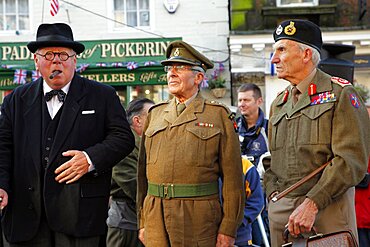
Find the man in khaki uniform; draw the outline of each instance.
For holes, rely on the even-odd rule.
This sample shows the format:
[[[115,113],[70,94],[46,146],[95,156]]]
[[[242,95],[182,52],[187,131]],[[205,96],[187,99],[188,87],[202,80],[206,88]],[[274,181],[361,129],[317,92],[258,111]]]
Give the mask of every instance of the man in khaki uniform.
[[[319,62],[322,40],[320,28],[311,22],[303,20],[290,20],[283,22],[278,26],[273,35],[275,40],[272,62],[276,65],[277,76],[290,82],[290,86],[276,98],[271,107],[269,126],[269,140],[271,152],[271,167],[265,172],[264,181],[267,195],[271,198],[275,194],[284,190],[326,162],[332,161],[322,172],[280,200],[275,203],[270,202],[268,210],[269,215],[272,246],[279,246],[283,243],[282,234],[286,224],[291,236],[296,236],[300,233],[309,232],[314,225],[319,233],[326,233],[343,230],[351,230],[357,238],[356,222],[354,207],[354,186],[361,181],[366,171],[370,140],[370,121],[363,102],[350,82],[340,78],[331,76],[316,68]]]
[[[175,41],[169,44],[166,54],[167,60],[161,62],[167,72],[168,88],[170,93],[175,96],[172,100],[158,104],[150,109],[145,127],[139,154],[138,171],[138,198],[139,238],[148,246],[187,246],[227,246],[233,246],[236,231],[243,217],[244,198],[240,148],[230,112],[226,107],[218,103],[206,100],[201,95],[199,91],[199,85],[202,81],[206,70],[213,67],[213,63],[207,58],[183,41]],[[223,183],[223,208],[221,209],[219,198],[218,180],[221,176]],[[184,103],[185,109],[176,111]]]

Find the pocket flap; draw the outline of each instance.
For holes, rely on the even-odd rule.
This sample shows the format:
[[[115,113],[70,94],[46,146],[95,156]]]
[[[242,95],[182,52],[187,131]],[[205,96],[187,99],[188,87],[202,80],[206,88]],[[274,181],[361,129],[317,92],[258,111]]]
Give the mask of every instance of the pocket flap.
[[[187,130],[196,136],[201,139],[206,140],[215,136],[219,134],[220,134],[221,130],[217,128],[201,128],[197,127],[199,128],[187,128]]]
[[[305,108],[300,112],[306,116],[311,119],[315,119],[321,116],[321,115],[334,107],[334,103],[326,103],[324,104],[316,105],[309,107]]]

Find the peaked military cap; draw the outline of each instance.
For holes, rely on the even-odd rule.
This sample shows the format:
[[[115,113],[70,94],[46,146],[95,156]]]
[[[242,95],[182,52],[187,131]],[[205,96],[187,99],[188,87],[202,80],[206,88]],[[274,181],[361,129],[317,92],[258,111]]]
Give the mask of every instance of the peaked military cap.
[[[162,66],[163,65],[167,65],[171,63],[182,63],[189,64],[194,66],[198,66],[202,67],[205,71],[214,67],[214,65],[210,60],[184,41],[177,40],[170,43],[166,51],[166,60],[161,61]]]
[[[316,49],[321,53],[322,41],[322,36],[320,28],[315,24],[307,20],[286,20],[281,23],[276,29],[273,35],[275,42],[282,39],[288,39],[296,41],[310,46]]]

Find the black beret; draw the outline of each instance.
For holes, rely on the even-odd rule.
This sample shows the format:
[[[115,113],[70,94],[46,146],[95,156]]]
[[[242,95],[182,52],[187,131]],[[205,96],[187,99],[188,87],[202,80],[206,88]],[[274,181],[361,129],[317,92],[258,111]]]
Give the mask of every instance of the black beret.
[[[167,65],[171,63],[183,63],[202,67],[205,71],[214,67],[214,65],[210,60],[184,41],[176,40],[178,41],[172,41],[167,48],[166,52],[166,56],[167,60],[160,61],[162,65]]]
[[[273,35],[275,42],[282,39],[288,39],[296,41],[310,46],[316,49],[321,53],[322,41],[322,36],[320,28],[315,24],[307,20],[286,20],[281,23],[276,29]]]

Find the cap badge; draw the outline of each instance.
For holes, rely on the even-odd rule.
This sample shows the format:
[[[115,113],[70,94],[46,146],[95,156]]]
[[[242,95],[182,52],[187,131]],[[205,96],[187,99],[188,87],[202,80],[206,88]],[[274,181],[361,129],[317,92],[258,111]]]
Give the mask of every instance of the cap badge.
[[[180,51],[179,48],[176,48],[174,52],[174,56],[179,56],[180,55]]]
[[[279,35],[282,33],[283,29],[283,28],[280,24],[276,30],[276,34]]]
[[[284,32],[286,35],[290,35],[290,36],[295,34],[296,30],[295,25],[294,27],[294,23],[292,20],[289,25],[284,28]]]

